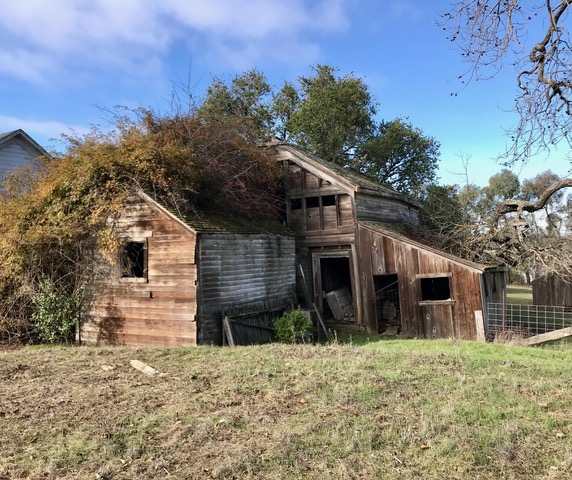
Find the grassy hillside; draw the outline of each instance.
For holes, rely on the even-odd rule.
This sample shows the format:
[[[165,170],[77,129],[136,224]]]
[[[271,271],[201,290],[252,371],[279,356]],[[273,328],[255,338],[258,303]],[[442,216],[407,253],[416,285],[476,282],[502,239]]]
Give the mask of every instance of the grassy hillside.
[[[259,347],[167,349],[100,349],[92,348],[26,349],[0,352],[0,478],[62,479],[253,478],[528,479],[566,479],[572,477],[572,352],[531,349],[448,341],[389,340],[360,346],[292,346],[274,345]],[[136,358],[157,368],[163,374],[149,377],[129,365]]]

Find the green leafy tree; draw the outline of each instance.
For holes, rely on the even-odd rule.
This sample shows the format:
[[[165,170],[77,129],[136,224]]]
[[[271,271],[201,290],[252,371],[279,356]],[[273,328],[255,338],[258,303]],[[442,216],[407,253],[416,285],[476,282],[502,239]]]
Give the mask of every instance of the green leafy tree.
[[[500,204],[506,200],[519,197],[520,193],[520,182],[516,174],[507,169],[502,169],[500,172],[490,177],[488,186],[484,187],[481,191],[481,195],[477,206],[477,210],[480,214],[482,220],[488,223],[493,217],[495,212]]]
[[[336,76],[336,70],[328,65],[319,65],[314,68],[315,76],[299,78],[301,100],[289,120],[288,127],[295,142],[321,158],[342,166],[351,166],[358,150],[374,132],[374,124],[373,117],[376,112],[376,106],[364,81],[352,75]]]
[[[223,115],[249,120],[253,124],[256,140],[265,140],[272,135],[297,144],[312,154],[340,166],[357,169],[376,180],[388,184],[395,189],[415,197],[421,197],[426,186],[435,182],[439,147],[438,142],[402,119],[379,123],[374,119],[378,109],[367,85],[362,79],[351,74],[340,76],[336,69],[328,65],[318,65],[313,68],[313,75],[299,77],[297,84],[286,81],[279,90],[273,92],[263,74],[254,69],[237,76],[228,84],[216,78],[208,89],[204,102],[199,111],[202,116]]]
[[[291,119],[294,113],[299,107],[301,100],[299,92],[293,84],[289,82],[285,82],[281,89],[274,94],[272,102],[272,113],[274,121],[274,128],[273,133],[283,140],[288,141],[290,140],[292,135],[291,130]]]
[[[273,131],[272,102],[271,88],[264,75],[256,69],[252,69],[234,77],[229,85],[215,76],[212,83],[207,89],[206,96],[198,113],[209,121],[224,116],[238,118],[250,125],[252,133],[256,140],[263,140],[269,137]]]
[[[381,122],[378,126],[375,134],[371,135],[359,151],[359,157],[356,161],[359,170],[377,181],[391,185],[395,190],[407,193],[414,197],[422,197],[426,186],[433,184],[436,179],[436,173],[440,144],[433,138],[425,135],[411,124],[401,119],[397,119],[390,122]]]

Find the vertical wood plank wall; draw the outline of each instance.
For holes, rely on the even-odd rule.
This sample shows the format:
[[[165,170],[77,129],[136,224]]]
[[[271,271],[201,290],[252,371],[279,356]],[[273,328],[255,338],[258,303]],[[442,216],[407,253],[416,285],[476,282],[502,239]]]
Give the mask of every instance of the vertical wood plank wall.
[[[364,322],[372,330],[377,329],[373,275],[398,274],[401,323],[403,332],[408,335],[424,337],[426,333],[425,316],[431,314],[430,323],[441,317],[441,322],[434,330],[445,336],[452,336],[457,338],[472,339],[476,338],[474,310],[482,310],[482,300],[480,282],[481,272],[473,268],[461,264],[413,242],[409,243],[401,238],[394,238],[370,227],[359,224],[358,229],[358,244],[360,267],[362,275]],[[424,310],[420,304],[421,298],[420,283],[418,275],[441,274],[450,273],[451,305],[437,302]],[[450,322],[449,315],[446,311],[452,311],[452,328],[447,326]]]
[[[201,344],[222,344],[221,315],[222,310],[227,307],[269,299],[289,300],[293,298],[293,288],[295,284],[295,241],[293,236],[261,234],[201,234],[199,238],[199,274],[198,291],[199,301],[198,314],[199,332],[198,337]]]
[[[148,250],[148,272],[147,279],[120,278],[118,266],[111,266],[97,277],[89,292],[90,302],[81,326],[80,339],[84,343],[97,344],[183,346],[196,344],[196,289],[197,269],[195,263],[195,235],[172,218],[140,199],[133,199],[118,220],[116,227],[117,235],[124,241],[146,241]]]
[[[560,306],[568,307],[572,306],[572,278],[568,277],[564,278],[556,275],[546,275],[536,279],[532,283],[533,305]]]

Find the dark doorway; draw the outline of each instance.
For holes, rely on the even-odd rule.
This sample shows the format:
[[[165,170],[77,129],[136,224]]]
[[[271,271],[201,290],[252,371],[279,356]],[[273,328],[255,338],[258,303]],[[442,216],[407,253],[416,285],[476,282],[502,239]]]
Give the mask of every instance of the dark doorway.
[[[325,318],[335,318],[338,320],[353,316],[352,286],[349,257],[320,257],[320,274],[321,288],[322,308]]]
[[[400,329],[399,289],[398,274],[388,274],[384,275],[373,275],[374,282],[376,306],[376,316],[378,324],[378,332],[383,333],[398,334]]]

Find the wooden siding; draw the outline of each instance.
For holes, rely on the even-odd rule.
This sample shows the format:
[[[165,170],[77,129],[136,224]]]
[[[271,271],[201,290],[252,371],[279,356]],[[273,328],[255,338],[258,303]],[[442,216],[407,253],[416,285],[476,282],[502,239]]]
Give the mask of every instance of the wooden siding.
[[[15,169],[15,168],[28,166],[35,157],[20,144],[20,142],[15,141],[0,149],[0,175],[8,173]]]
[[[381,197],[377,195],[371,195],[366,193],[358,192],[355,197],[357,217],[357,220],[379,222],[395,222],[406,223],[416,225],[419,223],[419,211],[417,207],[398,199]]]
[[[222,310],[232,306],[270,299],[291,299],[295,282],[295,238],[290,236],[266,235],[202,234],[199,239],[199,250],[198,315],[197,319],[199,326],[198,339],[201,344],[222,344],[221,315]]]
[[[572,278],[568,277],[563,277],[551,274],[535,279],[532,283],[533,304],[536,305],[558,306],[571,307],[572,305]]]
[[[377,324],[373,275],[397,274],[399,290],[399,305],[402,333],[413,336],[439,336],[472,339],[476,338],[475,310],[482,310],[481,281],[481,271],[474,267],[469,266],[413,242],[409,243],[403,239],[383,234],[382,232],[360,224],[358,228],[358,239],[357,244],[361,274],[364,322],[371,331],[377,331]],[[423,301],[422,296],[420,278],[443,275],[449,278],[450,299]]]
[[[179,346],[196,344],[196,289],[197,269],[195,263],[195,235],[180,223],[153,206],[135,197],[128,205],[116,222],[115,230],[122,241],[144,241],[147,245],[147,278],[121,278],[118,265],[108,265],[97,278],[89,291],[89,302],[87,312],[82,322],[80,333],[81,342],[91,344],[144,345]]]

